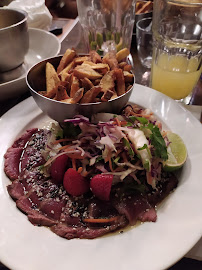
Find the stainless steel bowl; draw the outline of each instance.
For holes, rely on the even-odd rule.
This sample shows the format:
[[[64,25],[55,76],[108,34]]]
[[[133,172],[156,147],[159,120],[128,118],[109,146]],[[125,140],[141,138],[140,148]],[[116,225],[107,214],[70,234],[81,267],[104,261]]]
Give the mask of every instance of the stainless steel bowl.
[[[29,45],[29,38],[27,20],[27,13],[21,10],[5,8],[0,8],[0,38],[1,42],[0,49],[0,72],[3,72],[11,70],[21,65],[24,61],[24,57],[28,51]]]
[[[64,119],[71,118],[78,114],[83,115],[89,118],[92,114],[101,112],[118,113],[125,106],[128,101],[133,89],[133,87],[127,92],[125,94],[107,102],[103,102],[82,104],[71,104],[65,103],[44,97],[36,92],[41,91],[46,91],[46,84],[45,67],[47,62],[49,62],[56,68],[60,61],[62,56],[58,56],[51,58],[47,59],[39,63],[34,66],[29,70],[26,78],[26,82],[35,101],[42,111],[46,114],[51,118],[59,122],[63,122]]]

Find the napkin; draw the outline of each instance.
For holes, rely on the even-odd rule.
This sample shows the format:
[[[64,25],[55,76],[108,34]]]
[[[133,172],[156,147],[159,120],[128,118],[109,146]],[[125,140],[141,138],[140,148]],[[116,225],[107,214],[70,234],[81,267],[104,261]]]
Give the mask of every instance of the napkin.
[[[6,7],[9,8],[14,8],[23,10],[27,12],[28,14],[28,27],[33,28],[38,28],[46,30],[49,30],[52,22],[52,16],[49,11],[45,4],[45,0],[14,0]]]

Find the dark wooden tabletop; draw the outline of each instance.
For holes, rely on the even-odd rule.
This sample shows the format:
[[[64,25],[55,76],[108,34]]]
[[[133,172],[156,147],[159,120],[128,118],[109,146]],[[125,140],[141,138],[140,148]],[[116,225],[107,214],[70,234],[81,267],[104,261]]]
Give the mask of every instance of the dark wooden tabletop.
[[[80,52],[86,53],[86,49],[84,46],[82,35],[81,27],[78,23],[62,42],[61,45],[61,54],[63,54],[68,47],[75,47],[79,53]],[[142,66],[138,58],[136,47],[135,35],[134,34],[131,46],[131,53],[133,58],[134,64],[134,70],[136,78],[136,83],[144,85],[149,86],[149,82],[150,70]],[[167,270],[202,270],[202,262],[195,260],[186,258],[182,258],[181,260]],[[0,117],[10,109],[23,100],[31,96],[28,90],[27,92],[15,98],[0,102]],[[193,95],[190,104],[194,105],[198,105],[202,106],[202,76],[198,82],[193,92]],[[55,27],[59,26],[64,28],[68,21],[67,19],[57,19],[53,21],[53,26]],[[9,270],[7,267],[0,263],[0,270]],[[77,39],[80,34],[81,39]]]

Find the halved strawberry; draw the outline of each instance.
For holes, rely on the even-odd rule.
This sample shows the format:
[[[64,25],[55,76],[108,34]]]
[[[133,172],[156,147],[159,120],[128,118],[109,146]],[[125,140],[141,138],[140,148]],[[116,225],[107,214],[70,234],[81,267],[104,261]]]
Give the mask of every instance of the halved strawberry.
[[[52,164],[50,169],[50,173],[52,178],[56,184],[58,184],[62,183],[65,172],[67,168],[68,158],[69,157],[65,154],[56,158],[54,162]]]
[[[71,168],[69,168],[65,173],[63,181],[63,184],[65,189],[70,195],[75,196],[79,196],[85,193],[89,190],[89,183],[87,179],[85,178],[75,170]]]
[[[113,175],[106,175],[98,174],[91,179],[90,186],[91,189],[93,194],[98,198],[101,200],[107,201],[109,200],[112,183],[113,179]]]

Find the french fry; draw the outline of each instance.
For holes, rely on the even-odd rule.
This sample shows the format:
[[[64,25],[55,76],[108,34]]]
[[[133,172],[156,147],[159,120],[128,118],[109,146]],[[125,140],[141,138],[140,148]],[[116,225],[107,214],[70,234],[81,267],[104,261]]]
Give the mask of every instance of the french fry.
[[[102,63],[102,60],[100,55],[95,51],[90,51],[89,56],[90,54],[90,58],[93,63]]]
[[[55,69],[51,63],[47,62],[46,65],[46,91],[49,92],[55,88],[56,86],[60,81],[60,80],[57,74]]]
[[[99,72],[105,71],[105,74],[110,69],[108,64],[98,63],[96,64],[92,62],[88,61],[84,61],[82,65],[82,66],[84,65],[88,65],[93,69]]]
[[[69,96],[67,94],[66,89],[63,85],[59,85],[57,89],[57,90],[55,98],[58,102],[59,101],[69,98]]]
[[[117,86],[116,85],[117,90],[117,92],[116,90],[118,96],[119,96],[125,93],[125,84],[124,75],[122,69],[118,69],[118,68],[114,70],[116,78]]]
[[[53,99],[53,97],[54,99],[58,90],[58,86],[61,85],[65,87],[66,89],[68,85],[68,82],[64,81],[66,82],[62,82],[60,81],[51,91],[47,92],[46,91],[45,97]]]
[[[70,81],[69,80],[71,76],[71,74],[65,72],[61,72],[61,74],[59,76],[62,82],[66,81]]]
[[[130,51],[126,48],[123,49],[116,53],[116,58],[118,62],[120,62],[127,57],[130,53]]]
[[[80,66],[75,67],[74,72],[73,72],[75,76],[79,78],[80,79],[82,79],[86,77],[87,78],[91,80],[91,79],[94,80],[102,77],[103,76],[94,70],[88,65],[82,65]]]
[[[121,62],[118,64],[119,68],[124,69],[124,67],[128,64],[125,62]]]
[[[123,71],[124,78],[126,83],[133,83],[134,79],[134,78],[133,74],[127,71]]]
[[[128,64],[124,66],[123,70],[126,71],[131,72],[132,68],[132,67],[133,66]]]
[[[59,73],[73,60],[76,55],[76,54],[75,50],[71,49],[67,49],[61,60],[57,69],[57,73]]]
[[[83,88],[87,90],[91,89],[94,85],[93,84],[89,79],[85,77],[84,79],[81,79],[81,83]]]
[[[117,98],[118,96],[116,92],[114,92],[112,98],[111,96],[110,100]]]
[[[93,86],[99,85],[101,80],[102,79],[98,79],[94,80],[93,84],[95,85]]]
[[[94,87],[87,91],[84,95],[80,102],[81,103],[90,103],[94,102],[98,94],[101,92],[102,88],[99,86],[94,86]]]
[[[77,103],[82,99],[84,91],[84,88],[80,88],[75,94],[73,98],[72,99],[72,104],[76,104]]]
[[[116,69],[114,68],[118,68],[118,62],[116,58],[116,54],[113,52],[108,52],[103,58],[103,63],[104,63],[108,64],[111,70]]]
[[[105,91],[101,98],[102,103],[103,102],[107,102],[105,101],[111,100],[109,99],[113,96],[114,92],[115,91],[108,90],[106,91]]]
[[[80,65],[85,61],[89,61],[90,59],[90,57],[88,56],[81,56],[83,57],[79,57],[75,58],[75,62],[74,60],[75,64],[76,65]]]
[[[73,69],[75,64],[74,65],[74,61],[72,61],[59,73],[59,77],[61,77],[61,81],[63,76],[65,77],[67,73],[69,73],[70,70]]]
[[[70,92],[70,97],[73,98],[78,90],[79,90],[80,86],[79,88],[79,81],[77,77],[73,76],[72,75],[72,80]]]
[[[53,99],[55,97],[57,90],[58,86],[56,86],[56,87],[51,90],[52,91],[46,92],[45,97]]]
[[[115,85],[114,80],[115,80],[115,76],[113,71],[110,71],[106,73],[102,78],[100,82],[100,86],[102,87],[102,91],[104,91],[104,92],[108,90],[114,90]]]

